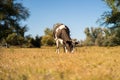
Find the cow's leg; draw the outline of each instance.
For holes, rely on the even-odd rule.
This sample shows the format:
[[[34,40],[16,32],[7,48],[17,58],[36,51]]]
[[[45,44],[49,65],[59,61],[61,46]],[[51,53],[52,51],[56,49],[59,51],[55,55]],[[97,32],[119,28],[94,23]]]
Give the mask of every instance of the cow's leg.
[[[66,52],[65,49],[65,45],[63,43],[63,48],[64,52]]]
[[[65,45],[66,44],[63,44],[63,48],[65,53],[69,52],[68,51]]]
[[[66,47],[65,48],[65,53],[69,52],[68,51]]]
[[[59,53],[59,40],[56,40],[56,44],[57,50],[56,48],[56,53]]]

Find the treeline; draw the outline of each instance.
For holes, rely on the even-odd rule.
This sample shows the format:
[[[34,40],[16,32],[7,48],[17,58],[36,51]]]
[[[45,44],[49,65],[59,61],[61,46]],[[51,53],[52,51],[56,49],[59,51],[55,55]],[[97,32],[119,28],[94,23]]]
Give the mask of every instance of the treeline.
[[[95,27],[87,28],[89,27],[85,28],[84,32],[86,36],[85,40],[81,40],[73,39],[74,40],[78,42],[80,43],[76,46],[119,46],[120,44],[120,28],[113,28],[115,29],[111,28],[107,28]],[[52,29],[48,28],[46,28],[44,32],[46,34],[42,36],[41,39],[41,45],[47,46],[45,45],[50,46],[56,45],[55,44],[55,42],[52,35]]]
[[[105,46],[116,46],[120,45],[120,0],[101,0],[104,1],[110,10],[111,11],[108,11],[104,12],[100,19],[97,21],[100,22],[101,25],[105,25],[107,27],[105,28],[86,28],[85,30],[86,38],[84,42],[83,40],[83,45],[87,45],[92,46],[90,45]]]
[[[92,45],[99,46],[116,46],[120,45],[120,28],[112,29],[108,28],[104,28],[96,27],[98,28],[93,27],[95,28],[92,27],[90,28],[86,28],[84,32],[85,32],[86,38],[83,42],[82,40],[82,45],[87,46],[94,46]]]
[[[53,43],[52,32],[47,29],[45,31],[45,36],[41,36],[37,35],[34,37],[30,36],[32,35],[26,35],[25,37],[25,32],[29,31],[28,30],[28,29],[27,25],[21,25],[21,21],[26,20],[28,17],[29,19],[30,13],[29,15],[29,10],[22,5],[22,3],[18,3],[17,0],[0,0],[0,48],[1,46],[4,47],[2,46],[9,47],[13,46],[18,47],[31,47],[29,48],[36,47],[41,47],[41,45],[53,45]],[[50,35],[48,35],[49,33],[47,32],[51,32]]]
[[[34,37],[30,36],[32,35],[26,35],[25,37],[25,32],[29,31],[27,25],[21,25],[21,21],[25,20],[30,17],[29,10],[22,5],[22,3],[18,3],[17,0],[0,0],[0,46],[4,46],[8,47],[10,46],[27,47],[31,47],[29,48],[36,47],[47,46],[51,46],[55,45],[55,42],[52,35],[52,29],[48,28],[46,28],[44,32],[45,34],[42,36],[37,35]],[[106,11],[101,17],[98,22],[101,24],[106,26],[105,28],[97,27],[86,28],[84,32],[85,32],[86,37],[85,41],[84,39],[83,41],[74,39],[74,40],[79,41],[79,46],[94,46],[92,45],[99,46],[116,46],[120,45],[120,1],[118,0],[103,0],[110,9],[110,11]]]

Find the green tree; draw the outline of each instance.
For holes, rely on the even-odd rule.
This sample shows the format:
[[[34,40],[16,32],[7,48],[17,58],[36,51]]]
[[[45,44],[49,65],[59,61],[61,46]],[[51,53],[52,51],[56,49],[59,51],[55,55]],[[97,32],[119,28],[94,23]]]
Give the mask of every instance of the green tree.
[[[34,47],[32,43],[33,41],[33,37],[31,35],[27,35],[26,37],[25,35],[25,41],[24,39],[25,42],[23,46],[24,47],[25,47],[29,48]]]
[[[14,37],[13,34],[14,33],[17,35],[15,36],[20,36],[24,38],[24,34],[27,30],[27,27],[25,26],[21,26],[20,23],[21,20],[26,20],[29,16],[29,12],[27,8],[23,7],[24,6],[20,3],[17,3],[17,0],[0,0],[0,42],[2,42],[2,40],[5,40],[9,37]]]
[[[17,33],[12,33],[11,35],[10,33],[6,39],[7,43],[11,44],[12,45],[22,45],[22,44],[24,40],[24,38],[20,35],[15,34]]]
[[[51,34],[53,34],[53,30],[49,28],[46,28],[44,31],[45,35],[43,36],[42,37],[41,41],[42,45],[46,46],[50,46],[54,45],[55,41],[54,43],[53,35]]]
[[[84,42],[84,45],[89,46],[95,45],[94,44],[94,39],[89,28],[85,28],[85,31],[84,31],[86,35],[86,38]]]
[[[110,26],[110,27],[115,28],[120,26],[120,0],[103,0],[107,5],[110,9],[110,11],[103,12],[105,13],[102,15],[102,19],[104,22],[103,23]]]
[[[120,0],[103,0],[107,5],[110,9],[110,11],[106,11],[102,16],[101,18],[103,22],[101,23],[104,24],[109,28],[109,36],[107,35],[106,41],[105,45],[106,43],[111,46],[118,45],[120,45],[120,35],[119,37],[120,33]]]
[[[25,38],[24,44],[23,47],[34,48],[40,48],[41,46],[41,40],[43,38],[37,35],[36,35],[34,39],[31,35],[27,35]]]
[[[53,30],[49,28],[46,28],[44,31],[45,36],[46,35],[48,35],[52,36],[53,34]]]
[[[41,41],[42,37],[40,37],[37,35],[34,40],[33,38],[32,40],[31,44],[32,43],[34,47],[36,47],[40,48],[41,46]]]
[[[95,28],[92,27],[91,30],[91,34],[93,37],[94,44],[97,46],[102,46],[102,43],[104,38],[104,34],[103,29],[99,27]]]
[[[87,45],[88,46],[96,45],[96,46],[104,46],[104,45],[109,45],[105,41],[107,41],[107,38],[108,38],[108,33],[110,34],[109,32],[108,29],[100,28],[100,27],[93,28],[92,26],[90,29],[88,28],[85,29],[86,38],[84,42],[84,45]],[[105,32],[105,31],[107,31]],[[107,32],[108,32],[108,33]],[[103,44],[104,43],[104,44]]]
[[[52,36],[48,35],[44,35],[46,36],[43,36],[41,41],[42,45],[46,46],[50,46],[54,45],[54,41]]]

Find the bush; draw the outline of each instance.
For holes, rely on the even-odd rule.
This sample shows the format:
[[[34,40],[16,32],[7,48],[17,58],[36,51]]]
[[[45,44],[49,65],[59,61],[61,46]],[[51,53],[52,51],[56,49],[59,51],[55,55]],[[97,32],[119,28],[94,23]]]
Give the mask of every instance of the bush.
[[[46,36],[43,36],[41,41],[42,45],[46,46],[50,46],[54,45],[55,42],[54,41],[53,37],[49,35],[44,35]]]

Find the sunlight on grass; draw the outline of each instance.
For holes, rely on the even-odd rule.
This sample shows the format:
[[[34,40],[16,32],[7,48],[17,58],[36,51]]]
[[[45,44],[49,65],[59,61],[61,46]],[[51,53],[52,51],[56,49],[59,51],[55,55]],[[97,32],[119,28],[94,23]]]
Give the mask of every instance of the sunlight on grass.
[[[40,48],[20,48],[16,49],[12,48],[8,49],[2,48],[0,50],[0,80],[120,80],[120,51],[120,47],[81,47],[77,48],[75,53],[73,54],[65,53],[61,50],[62,53],[59,54],[55,53],[55,48],[53,47],[44,47]]]

